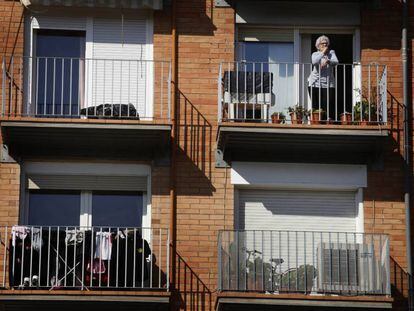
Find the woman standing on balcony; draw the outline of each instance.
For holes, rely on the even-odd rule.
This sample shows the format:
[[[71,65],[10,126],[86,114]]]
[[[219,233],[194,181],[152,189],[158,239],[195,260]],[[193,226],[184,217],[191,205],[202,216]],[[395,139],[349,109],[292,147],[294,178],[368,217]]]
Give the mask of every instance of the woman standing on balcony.
[[[311,97],[312,107],[313,110],[323,110],[326,114],[326,118],[335,120],[335,78],[333,72],[334,66],[338,64],[338,59],[334,50],[329,49],[330,42],[328,36],[322,35],[316,40],[315,47],[319,50],[312,54],[312,61],[313,69],[308,79],[309,87],[309,96]],[[320,115],[322,120],[323,115]]]

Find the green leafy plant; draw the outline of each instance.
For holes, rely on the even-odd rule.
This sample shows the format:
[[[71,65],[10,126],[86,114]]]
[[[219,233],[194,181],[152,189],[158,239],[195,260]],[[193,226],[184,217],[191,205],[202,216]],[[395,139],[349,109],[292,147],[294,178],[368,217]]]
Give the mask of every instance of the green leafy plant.
[[[292,269],[284,273],[281,279],[281,290],[295,291],[304,292],[304,291],[309,292],[312,290],[314,277],[317,275],[317,269],[312,265],[308,264],[306,265],[302,265],[295,269]]]

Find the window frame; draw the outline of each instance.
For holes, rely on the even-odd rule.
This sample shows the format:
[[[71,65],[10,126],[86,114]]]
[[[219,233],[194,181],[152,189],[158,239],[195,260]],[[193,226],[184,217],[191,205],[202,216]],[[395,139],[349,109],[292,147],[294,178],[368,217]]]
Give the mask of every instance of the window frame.
[[[24,225],[29,225],[29,178],[30,174],[57,175],[73,175],[75,174],[109,176],[134,176],[146,178],[146,190],[144,191],[137,188],[136,193],[142,193],[142,228],[151,228],[151,209],[152,204],[151,195],[151,168],[149,165],[139,164],[103,163],[95,163],[47,162],[23,162],[21,166],[21,187],[19,224]],[[92,226],[92,192],[98,190],[80,190],[81,194],[80,212],[79,219],[79,226]],[[105,189],[102,191],[121,191],[118,189]],[[132,191],[125,190],[127,193]]]

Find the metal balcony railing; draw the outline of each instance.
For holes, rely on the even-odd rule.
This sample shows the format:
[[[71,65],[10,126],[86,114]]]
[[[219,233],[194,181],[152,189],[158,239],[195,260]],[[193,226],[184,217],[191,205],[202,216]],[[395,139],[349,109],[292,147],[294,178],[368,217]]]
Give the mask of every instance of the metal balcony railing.
[[[330,75],[320,71],[324,70],[311,64],[300,63],[240,62],[220,63],[218,82],[218,121],[275,123],[298,124],[344,124],[348,125],[387,124],[387,66],[376,64],[339,64],[329,69]],[[309,78],[312,72],[322,79],[309,82]]]
[[[221,291],[248,291],[274,293],[332,294],[339,295],[390,295],[389,240],[387,235],[354,233],[288,231],[237,230],[233,231],[220,231],[218,238],[218,253],[219,275],[218,286]]]
[[[144,120],[170,120],[170,103],[171,69],[169,62],[161,61],[125,59],[94,59],[59,57],[3,57],[2,62],[1,89],[1,116],[8,116],[72,118],[102,118]]]
[[[0,287],[8,289],[45,289],[92,290],[109,289],[114,290],[123,289],[148,289],[169,290],[169,231],[165,229],[113,227],[36,226],[13,226],[11,227],[0,227]]]

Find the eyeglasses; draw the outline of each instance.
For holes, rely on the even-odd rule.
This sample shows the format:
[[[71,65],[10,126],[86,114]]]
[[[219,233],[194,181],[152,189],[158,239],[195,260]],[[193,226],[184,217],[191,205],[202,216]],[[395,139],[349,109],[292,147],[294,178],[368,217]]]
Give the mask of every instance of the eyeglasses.
[[[320,45],[328,45],[328,43],[326,42],[321,42]]]

